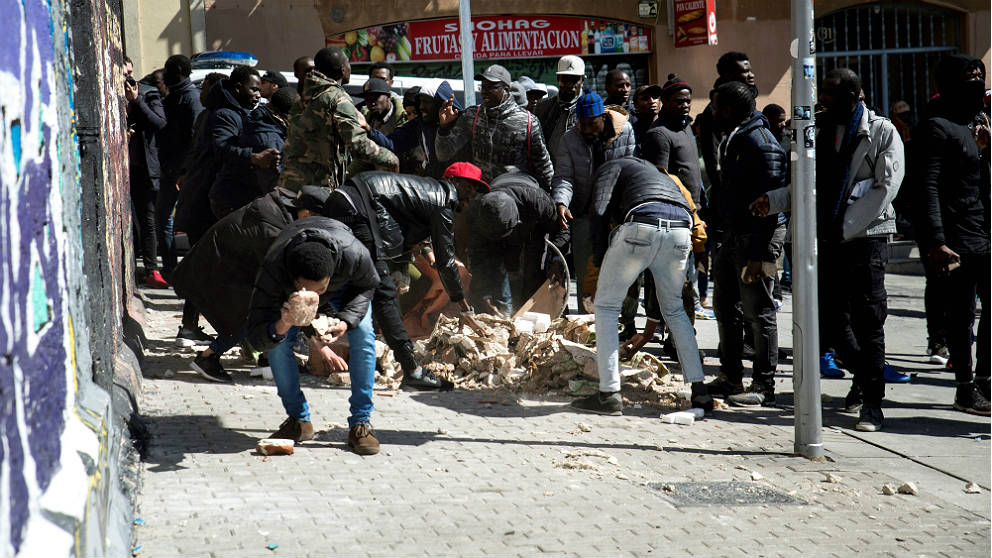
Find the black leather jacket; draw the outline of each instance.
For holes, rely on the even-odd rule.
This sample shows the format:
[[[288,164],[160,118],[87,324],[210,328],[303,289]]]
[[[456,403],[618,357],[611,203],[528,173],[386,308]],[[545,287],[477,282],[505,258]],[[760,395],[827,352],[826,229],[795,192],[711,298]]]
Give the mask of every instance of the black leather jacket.
[[[629,211],[638,205],[652,201],[660,201],[683,207],[691,213],[688,203],[679,186],[652,164],[642,159],[631,157],[625,157],[604,163],[597,172],[593,194],[590,221],[590,230],[594,262],[600,265],[607,249],[611,223],[621,223]]]
[[[369,219],[376,246],[376,253],[372,255],[379,259],[392,259],[409,250],[414,245],[430,237],[436,260],[436,267],[445,290],[452,302],[460,302],[464,297],[460,276],[455,261],[455,251],[453,227],[454,211],[458,204],[458,197],[454,185],[447,180],[377,171],[368,171],[350,178],[346,183],[358,190],[363,200],[352,200],[357,206],[360,202],[364,207],[359,208]]]

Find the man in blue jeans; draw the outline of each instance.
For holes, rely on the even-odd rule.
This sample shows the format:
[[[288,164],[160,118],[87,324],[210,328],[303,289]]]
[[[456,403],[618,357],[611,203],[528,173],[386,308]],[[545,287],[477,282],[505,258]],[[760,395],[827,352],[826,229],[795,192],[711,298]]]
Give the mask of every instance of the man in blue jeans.
[[[349,372],[351,379],[351,389],[348,445],[359,455],[378,454],[379,445],[370,423],[375,364],[374,335],[369,304],[380,279],[368,250],[345,225],[325,217],[309,217],[290,224],[274,241],[256,278],[248,321],[248,341],[256,348],[268,351],[269,361],[281,400],[288,417],[271,437],[292,439],[298,442],[312,439],[314,434],[309,407],[300,387],[298,366],[292,349],[300,328],[310,324],[319,311],[337,320],[323,338],[329,341],[347,332],[350,346]]]
[[[595,299],[597,358],[600,380],[600,392],[571,402],[573,408],[604,415],[622,415],[618,353],[618,318],[628,287],[647,268],[653,273],[661,312],[675,340],[685,381],[691,384],[691,405],[712,412],[713,402],[703,383],[704,376],[692,325],[683,308],[682,293],[688,259],[693,247],[693,229],[696,222],[688,201],[677,184],[649,162],[631,156],[604,163],[597,172],[590,211],[591,237],[594,262],[600,269]],[[609,227],[611,223],[618,224],[610,233]]]

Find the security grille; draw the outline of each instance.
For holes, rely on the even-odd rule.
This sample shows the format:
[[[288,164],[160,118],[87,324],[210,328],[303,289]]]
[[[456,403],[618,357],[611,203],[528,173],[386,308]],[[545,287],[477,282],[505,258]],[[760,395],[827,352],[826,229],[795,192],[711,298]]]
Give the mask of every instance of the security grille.
[[[818,79],[834,68],[847,67],[856,72],[862,79],[867,104],[881,114],[888,115],[892,104],[900,100],[909,102],[914,115],[918,115],[934,92],[932,74],[938,61],[945,54],[958,52],[961,44],[961,15],[957,12],[924,4],[874,3],[838,10],[815,20],[817,70]]]

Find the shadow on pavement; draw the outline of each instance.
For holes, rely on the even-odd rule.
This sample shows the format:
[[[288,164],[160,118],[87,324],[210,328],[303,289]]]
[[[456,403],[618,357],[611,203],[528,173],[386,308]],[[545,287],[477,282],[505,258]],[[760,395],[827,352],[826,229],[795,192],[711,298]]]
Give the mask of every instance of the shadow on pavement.
[[[239,453],[255,447],[257,439],[223,426],[215,415],[175,415],[173,416],[148,416],[142,417],[151,435],[148,454],[142,461],[154,465],[147,469],[153,472],[159,472],[183,469],[188,468],[180,465],[186,454],[220,454]],[[189,432],[197,432],[200,436],[190,436]]]

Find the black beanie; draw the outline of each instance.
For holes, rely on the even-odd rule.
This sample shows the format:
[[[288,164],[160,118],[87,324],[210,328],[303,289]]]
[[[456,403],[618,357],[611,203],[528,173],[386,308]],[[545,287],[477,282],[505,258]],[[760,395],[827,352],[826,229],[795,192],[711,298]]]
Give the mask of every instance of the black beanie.
[[[501,191],[495,191],[483,195],[478,198],[475,204],[475,232],[482,238],[488,240],[499,240],[509,236],[520,221],[519,214],[515,201],[509,194]]]

